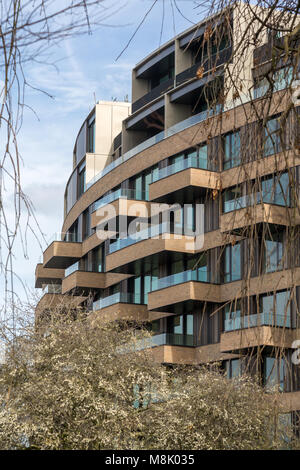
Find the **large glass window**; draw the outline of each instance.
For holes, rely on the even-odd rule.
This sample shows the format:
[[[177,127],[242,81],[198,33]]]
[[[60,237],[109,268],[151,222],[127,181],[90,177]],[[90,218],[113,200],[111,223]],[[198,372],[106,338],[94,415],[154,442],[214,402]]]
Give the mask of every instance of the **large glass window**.
[[[274,204],[284,206],[290,206],[289,178],[288,172],[286,172],[279,175],[277,175],[264,179],[261,184],[262,192],[262,198],[264,203]],[[257,197],[257,203],[261,199],[261,195],[259,193]]]
[[[224,330],[226,331],[230,331],[239,329],[242,327],[241,318],[242,313],[240,300],[238,300],[232,304],[227,304],[224,309],[225,316],[224,320],[225,320]]]
[[[272,231],[265,234],[263,242],[264,246],[264,268],[265,272],[273,272],[279,269],[283,268],[282,261],[283,263],[283,232],[276,232]]]
[[[241,279],[241,246],[239,243],[234,245],[226,245],[224,253],[224,283],[236,281]]]
[[[272,390],[277,388],[281,391],[284,391],[285,381],[287,369],[286,366],[286,360],[282,357],[278,358],[270,357],[264,357],[264,383],[268,391],[272,391]]]
[[[88,123],[87,136],[87,141],[88,145],[87,152],[91,153],[95,153],[95,116],[92,116],[89,121]]]
[[[225,213],[243,208],[247,206],[247,198],[245,195],[243,196],[242,186],[234,186],[236,187],[229,188],[224,191],[223,196],[223,212]]]
[[[275,117],[269,120],[268,120],[265,126],[264,131],[264,156],[268,156],[281,151],[282,149],[280,135],[280,126],[279,117]]]
[[[85,189],[85,180],[86,174],[85,163],[79,168],[78,173],[78,198],[84,193]]]
[[[237,378],[241,376],[243,371],[242,370],[242,361],[239,359],[234,359],[230,360],[227,360],[225,363],[225,367],[227,378],[230,379]]]
[[[168,343],[173,345],[194,346],[194,318],[193,314],[182,314],[179,315],[168,317]]]
[[[241,158],[240,154],[241,150],[240,145],[240,136],[239,131],[235,131],[237,132],[227,134],[224,138],[224,155],[223,168],[224,170],[232,168],[238,166],[241,162]]]
[[[261,318],[261,323],[282,327],[291,328],[291,315],[290,292],[288,291],[277,292],[277,293],[273,295],[264,295],[259,298]]]

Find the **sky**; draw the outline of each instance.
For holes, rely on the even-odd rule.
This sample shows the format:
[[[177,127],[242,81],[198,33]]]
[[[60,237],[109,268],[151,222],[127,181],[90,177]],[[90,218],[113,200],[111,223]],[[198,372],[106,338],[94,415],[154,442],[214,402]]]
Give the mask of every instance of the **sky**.
[[[34,290],[35,267],[52,234],[61,230],[63,219],[64,192],[67,181],[72,171],[72,158],[75,139],[82,123],[96,101],[116,99],[122,102],[127,94],[131,100],[131,69],[145,56],[175,35],[201,20],[205,11],[197,7],[198,1],[188,0],[157,0],[152,9],[135,36],[120,58],[116,60],[127,44],[136,28],[153,4],[153,0],[109,0],[118,3],[117,13],[106,20],[107,24],[91,34],[64,40],[49,50],[49,64],[35,62],[28,65],[25,71],[30,86],[43,90],[47,94],[28,88],[26,96],[26,102],[34,112],[27,107],[24,111],[24,122],[18,137],[19,149],[22,156],[22,182],[23,191],[31,200],[41,233],[35,228],[34,233],[28,232],[25,246],[18,238],[14,253],[14,267],[18,277],[15,287],[19,296],[23,299]]]

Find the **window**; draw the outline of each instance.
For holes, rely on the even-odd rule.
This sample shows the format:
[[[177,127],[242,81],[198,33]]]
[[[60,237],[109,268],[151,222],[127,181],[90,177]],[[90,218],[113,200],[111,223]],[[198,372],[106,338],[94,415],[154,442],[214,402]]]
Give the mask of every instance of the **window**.
[[[267,390],[270,391],[277,388],[277,386],[280,391],[284,391],[287,368],[285,359],[282,357],[278,358],[270,357],[264,357],[264,384]]]
[[[236,281],[241,279],[241,244],[235,244],[234,246],[230,245],[226,246],[224,254],[224,283]]]
[[[282,149],[280,135],[280,128],[279,117],[277,116],[267,121],[264,130],[264,138],[263,142],[264,148],[264,156],[268,156],[277,153],[281,152]]]
[[[223,212],[225,213],[240,209],[246,207],[247,203],[247,197],[243,195],[243,190],[242,186],[234,186],[236,187],[229,188],[224,191],[223,196]]]
[[[238,130],[236,132],[228,134],[224,137],[224,157],[223,166],[224,170],[238,166],[241,162],[240,153],[240,134]]]
[[[262,194],[262,198],[264,203],[274,204],[284,206],[289,206],[290,204],[289,182],[289,178],[288,173],[283,173],[279,175],[272,176],[263,180],[261,184]],[[259,193],[257,197],[257,202],[259,202],[261,196]]]
[[[276,271],[283,268],[282,264],[283,250],[283,232],[276,232],[270,230],[265,236],[263,241],[264,247],[264,271],[267,273]]]
[[[86,177],[85,163],[79,167],[78,172],[78,199],[85,191],[85,175]]]
[[[243,372],[242,369],[242,361],[239,359],[231,359],[233,360],[229,360],[225,361],[225,367],[227,378],[230,379],[237,378],[241,376]]]
[[[257,81],[255,85],[254,92],[254,99],[259,98],[267,94],[271,89],[273,81],[273,91],[275,92],[287,88],[291,84],[293,77],[293,67],[283,67],[272,74],[269,79],[265,77]]]
[[[263,320],[265,324],[277,326],[291,328],[291,315],[290,292],[288,291],[277,292],[277,293],[273,295],[265,295],[260,297],[259,302],[260,313],[264,316]]]
[[[93,250],[93,271],[96,272],[103,272],[104,270],[104,246],[100,246]]]
[[[89,119],[88,123],[87,136],[87,152],[90,153],[95,153],[95,115],[94,115]]]
[[[169,344],[187,346],[194,346],[194,318],[193,314],[183,314],[169,317],[168,318],[167,324],[168,326],[168,340]]]
[[[225,322],[224,329],[225,331],[229,331],[236,330],[241,328],[241,302],[242,301],[238,300],[237,301],[231,304],[227,304],[224,309],[225,317]]]

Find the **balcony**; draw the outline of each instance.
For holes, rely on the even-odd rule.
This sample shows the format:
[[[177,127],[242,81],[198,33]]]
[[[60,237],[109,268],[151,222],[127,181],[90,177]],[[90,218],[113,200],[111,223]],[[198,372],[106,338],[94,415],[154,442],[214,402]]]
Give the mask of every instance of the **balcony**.
[[[64,270],[62,269],[52,269],[44,268],[42,263],[38,263],[36,267],[35,274],[35,287],[37,288],[41,288],[45,284],[49,284],[53,283],[57,284],[61,283],[64,276]]]
[[[44,252],[43,257],[44,262],[43,265],[44,268],[48,268],[65,269],[71,265],[76,261],[82,257],[82,243],[74,241],[75,237],[72,233],[68,239],[67,237],[65,241],[61,241],[63,234],[57,234],[51,239],[55,238]]]
[[[132,104],[132,114],[134,113],[144,106],[157,98],[161,95],[163,94],[170,89],[174,87],[174,79],[172,78],[170,79],[165,81],[161,83],[146,94]]]
[[[97,272],[79,270],[78,268],[68,274],[66,269],[66,276],[62,282],[62,294],[71,293],[77,295],[88,295],[89,292],[101,289],[104,289],[120,282],[128,277],[128,275],[116,274],[115,273]]]
[[[288,226],[292,224],[299,224],[299,216],[293,213],[292,209],[277,205],[267,204],[258,204],[258,205],[241,209],[237,209],[234,211],[222,215],[220,221],[220,228],[221,232],[225,232],[234,231],[254,224],[265,223]]]
[[[286,328],[291,328],[291,320],[290,315],[286,315],[274,314],[270,312],[261,312],[261,313],[243,316],[238,316],[235,318],[225,320],[225,332],[230,331],[234,331],[243,329],[256,327],[263,326],[268,326]]]
[[[134,294],[130,293],[121,293],[119,292],[112,295],[102,298],[98,299],[97,301],[93,302],[93,311],[95,311],[100,310],[109,306],[114,305],[119,303],[134,304],[139,304],[139,303],[136,299]]]
[[[104,176],[109,173],[114,169],[125,162],[144,150],[158,143],[163,140],[176,134],[198,123],[202,122],[211,117],[222,112],[221,106],[214,110],[207,110],[202,112],[198,114],[193,115],[186,119],[178,123],[148,139],[122,155],[122,156],[112,162],[108,165],[91,180],[87,184],[86,189],[88,189],[99,180]]]
[[[163,312],[162,317],[167,316],[170,312],[174,312],[176,304],[193,301],[198,303],[205,302],[220,302],[221,294],[221,287],[219,284],[209,281],[209,275],[204,270],[197,274],[197,270],[180,273],[169,276],[152,281],[152,289],[148,296],[148,309]]]
[[[118,272],[122,272],[122,267],[124,267],[123,272],[134,272],[134,267],[130,265],[133,264],[138,260],[155,255],[164,251],[177,252],[183,252],[192,253],[196,251],[191,248],[195,246],[195,238],[190,236],[181,235],[179,239],[178,235],[169,233],[169,231],[167,231],[154,238],[148,238],[135,240],[135,243],[128,243],[126,247],[124,245],[121,252],[117,250],[106,257],[106,268],[108,272],[118,268]]]
[[[149,321],[149,315],[148,310],[146,305],[141,304],[136,301],[134,294],[126,293],[117,293],[112,295],[98,300],[93,303],[93,308],[92,317],[97,318],[99,312],[99,317],[103,322],[110,321],[122,320],[133,321]]]
[[[169,333],[162,333],[160,334],[154,335],[148,338],[145,338],[136,342],[135,346],[135,350],[142,350],[146,349],[166,345],[175,346],[196,347],[196,341],[194,335],[190,335]]]
[[[119,217],[143,217],[148,218],[151,213],[150,209],[151,205],[147,200],[147,195],[144,191],[140,191],[119,189],[118,190],[106,196],[95,203],[94,202],[93,211],[91,217],[91,228],[96,227],[103,222],[109,226],[109,221],[111,221],[113,230],[109,230],[109,235],[104,239],[112,237],[116,234],[116,218]]]
[[[170,223],[162,223],[164,224],[154,225],[147,228],[138,232],[132,234],[128,237],[124,238],[119,238],[114,242],[110,244],[109,249],[109,254],[111,254],[122,249],[130,246],[144,240],[157,237],[165,233],[170,233]]]
[[[194,65],[176,76],[176,87],[190,79],[197,78],[197,69],[201,68],[203,74],[217,67],[230,60],[232,53],[232,47],[228,47],[215,54],[199,62]]]
[[[155,281],[155,285],[152,285],[152,292],[158,290],[167,288],[171,286],[188,282],[193,281],[208,283],[210,282],[210,276],[207,270],[206,266],[202,267],[204,268],[200,268],[193,270],[189,270],[161,278],[159,278]]]
[[[272,326],[263,325],[259,326],[225,332],[221,334],[220,347],[221,352],[225,352],[240,351],[244,349],[253,348],[260,346],[267,347],[267,346],[279,348],[291,348],[291,345],[296,337],[295,332],[298,330],[293,330],[289,328],[276,327]]]
[[[219,180],[218,173],[214,171],[208,170],[208,165],[207,158],[203,157],[189,156],[189,157],[159,170],[156,180],[149,185],[149,201],[160,201],[160,199],[170,194],[192,186],[213,189],[218,187]],[[163,184],[161,184],[161,179],[164,179]]]

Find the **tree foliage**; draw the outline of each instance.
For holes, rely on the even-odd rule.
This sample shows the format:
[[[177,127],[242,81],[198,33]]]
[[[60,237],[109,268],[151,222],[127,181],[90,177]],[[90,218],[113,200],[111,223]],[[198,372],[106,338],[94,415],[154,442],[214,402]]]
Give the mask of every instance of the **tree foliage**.
[[[149,339],[149,332],[120,324],[107,324],[93,323],[86,319],[65,316],[53,316],[46,329],[38,333],[32,329],[15,341],[13,348],[7,350],[6,359],[0,370],[0,390],[2,406],[0,412],[0,449],[20,449],[24,448],[45,449],[232,449],[275,448],[280,445],[279,435],[272,434],[277,411],[276,395],[267,397],[259,386],[247,377],[229,382],[217,369],[178,367],[167,367],[153,361],[151,349],[143,349]]]

